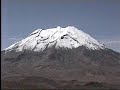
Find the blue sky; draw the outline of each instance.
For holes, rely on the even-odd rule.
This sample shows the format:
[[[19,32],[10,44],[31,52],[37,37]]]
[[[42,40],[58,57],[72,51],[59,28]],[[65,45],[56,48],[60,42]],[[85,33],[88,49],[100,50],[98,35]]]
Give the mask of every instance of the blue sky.
[[[2,18],[1,22],[2,28],[2,49],[7,47],[17,41],[21,40],[21,39],[26,37],[32,32],[36,29],[40,28],[44,29],[51,28],[59,26],[63,27],[70,26],[74,26],[79,29],[89,34],[94,38],[105,44],[108,47],[112,49],[120,52],[120,0],[2,0],[2,12],[1,16]]]

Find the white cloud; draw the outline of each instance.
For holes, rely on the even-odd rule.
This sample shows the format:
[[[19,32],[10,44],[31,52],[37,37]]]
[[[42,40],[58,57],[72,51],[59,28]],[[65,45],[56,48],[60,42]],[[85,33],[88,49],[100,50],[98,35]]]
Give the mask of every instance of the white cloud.
[[[116,51],[120,52],[120,39],[116,38],[118,39],[113,38],[111,39],[101,39],[100,42],[104,44],[106,44],[104,45],[111,49]]]
[[[105,44],[120,44],[120,41],[114,41],[110,40],[112,41],[101,41]]]
[[[116,37],[104,36],[97,36],[98,39],[96,40],[98,40],[102,43],[105,44],[106,47],[116,51],[120,52],[120,37]],[[14,43],[15,43],[23,39],[24,38],[19,38],[13,37],[8,39],[10,40],[10,41]],[[100,39],[100,37],[101,37],[101,38]]]
[[[23,39],[24,38],[19,38],[13,37],[8,39],[10,40],[10,41],[14,43],[15,43]]]

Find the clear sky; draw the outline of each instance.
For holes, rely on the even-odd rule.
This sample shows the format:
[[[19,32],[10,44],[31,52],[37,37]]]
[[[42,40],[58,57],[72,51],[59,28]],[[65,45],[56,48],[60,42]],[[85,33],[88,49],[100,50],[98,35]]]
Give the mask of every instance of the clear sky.
[[[59,26],[63,27],[70,26],[74,26],[79,29],[89,34],[94,38],[105,44],[108,47],[112,49],[120,52],[120,0],[2,0],[2,5],[1,3],[2,11],[1,18],[2,18],[1,22],[2,28],[2,50],[15,42],[20,40],[26,37],[32,32],[36,29],[40,28],[44,29],[51,28]]]

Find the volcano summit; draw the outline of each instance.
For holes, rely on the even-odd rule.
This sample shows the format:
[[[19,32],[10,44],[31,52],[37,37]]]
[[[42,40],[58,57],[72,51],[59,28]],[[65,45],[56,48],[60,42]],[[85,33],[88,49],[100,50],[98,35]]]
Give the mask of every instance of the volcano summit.
[[[21,51],[25,50],[38,51],[42,51],[46,49],[44,48],[48,48],[54,45],[55,45],[55,48],[59,48],[61,47],[66,48],[70,48],[70,49],[79,47],[80,46],[85,46],[87,48],[95,50],[96,49],[102,49],[105,47],[96,40],[89,35],[80,30],[79,30],[76,28],[72,26],[69,26],[65,28],[61,28],[59,25],[57,28],[45,29],[47,30],[38,29],[33,32],[26,38],[21,41],[16,43],[5,49],[6,50],[10,51],[12,50]]]

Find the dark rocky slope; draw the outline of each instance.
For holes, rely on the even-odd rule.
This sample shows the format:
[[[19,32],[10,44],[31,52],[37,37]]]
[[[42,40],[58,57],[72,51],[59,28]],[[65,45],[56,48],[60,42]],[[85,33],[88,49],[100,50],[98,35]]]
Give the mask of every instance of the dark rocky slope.
[[[5,88],[35,88],[33,89],[40,88],[54,89],[57,88],[80,88],[78,89],[87,88],[107,88],[105,89],[114,88],[120,88],[120,53],[118,53],[109,49],[99,50],[92,50],[88,49],[83,46],[78,48],[70,49],[63,49],[65,48],[55,49],[53,45],[53,47],[46,49],[43,51],[39,52],[25,51],[21,52],[17,52],[13,51],[6,53],[3,50],[1,53],[1,72],[2,78],[1,76],[2,82],[2,87]]]

